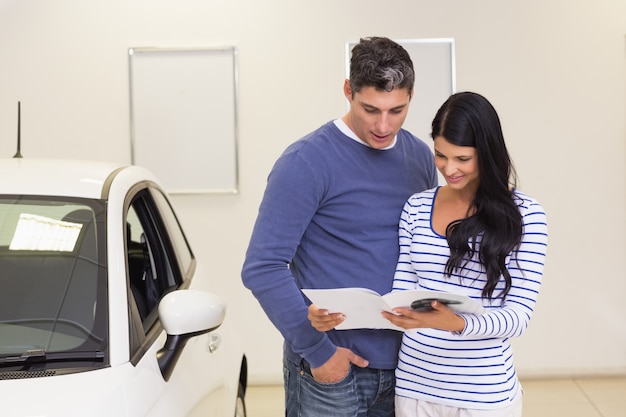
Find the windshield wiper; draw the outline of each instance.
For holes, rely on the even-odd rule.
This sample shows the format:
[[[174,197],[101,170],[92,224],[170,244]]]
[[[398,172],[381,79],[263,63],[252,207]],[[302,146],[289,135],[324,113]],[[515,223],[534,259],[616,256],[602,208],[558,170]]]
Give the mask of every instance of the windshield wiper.
[[[104,352],[100,351],[72,351],[46,352],[42,349],[32,349],[34,350],[29,350],[18,356],[17,355],[0,357],[0,367],[5,366],[12,366],[21,364],[40,363],[75,361],[104,361]]]

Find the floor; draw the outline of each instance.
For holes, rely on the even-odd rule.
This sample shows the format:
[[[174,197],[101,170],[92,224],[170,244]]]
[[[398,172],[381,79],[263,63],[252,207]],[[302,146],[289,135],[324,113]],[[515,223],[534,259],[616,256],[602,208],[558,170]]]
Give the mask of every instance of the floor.
[[[522,380],[524,391],[524,417],[626,417],[626,377],[588,377],[590,378]],[[279,417],[284,415],[282,386],[250,386],[246,395],[248,417]]]

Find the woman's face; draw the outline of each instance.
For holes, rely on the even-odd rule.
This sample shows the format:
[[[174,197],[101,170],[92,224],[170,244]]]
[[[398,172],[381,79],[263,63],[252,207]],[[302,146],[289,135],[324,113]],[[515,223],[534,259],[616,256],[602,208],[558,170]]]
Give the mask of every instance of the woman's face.
[[[448,186],[454,190],[475,192],[478,187],[479,181],[479,172],[476,148],[469,146],[460,146],[452,144],[446,140],[443,136],[437,136],[434,140],[434,152],[435,164],[445,179]]]

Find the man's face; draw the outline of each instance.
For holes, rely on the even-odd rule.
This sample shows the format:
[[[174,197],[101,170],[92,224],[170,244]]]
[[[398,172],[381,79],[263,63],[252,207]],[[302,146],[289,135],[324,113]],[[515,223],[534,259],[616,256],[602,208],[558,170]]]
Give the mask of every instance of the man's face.
[[[347,79],[344,85],[344,93],[350,104],[350,110],[343,119],[350,129],[364,142],[373,148],[378,149],[386,148],[393,143],[394,138],[402,126],[407,116],[411,95],[407,89],[394,89],[390,92],[378,90],[374,87],[364,87],[352,97],[352,91]]]

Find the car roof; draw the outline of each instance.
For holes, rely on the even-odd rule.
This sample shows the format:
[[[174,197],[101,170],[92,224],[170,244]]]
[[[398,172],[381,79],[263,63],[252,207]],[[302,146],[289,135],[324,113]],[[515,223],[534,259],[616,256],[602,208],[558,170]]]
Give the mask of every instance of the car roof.
[[[140,168],[122,164],[97,161],[53,159],[11,158],[0,158],[0,178],[4,178],[0,186],[0,194],[37,195],[51,195],[101,199],[106,198],[109,185],[120,172],[130,171],[131,177],[136,177],[138,181],[143,180],[152,180],[152,175],[147,171]]]

